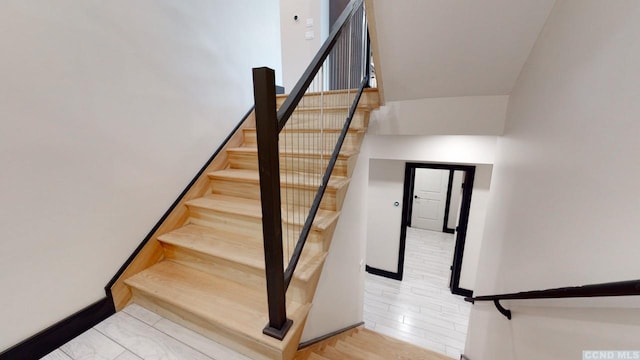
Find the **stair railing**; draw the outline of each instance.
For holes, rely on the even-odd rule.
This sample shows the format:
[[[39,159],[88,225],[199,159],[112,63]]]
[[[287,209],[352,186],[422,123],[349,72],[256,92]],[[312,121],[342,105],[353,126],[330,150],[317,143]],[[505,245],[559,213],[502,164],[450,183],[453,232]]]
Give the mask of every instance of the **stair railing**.
[[[512,315],[511,311],[503,307],[500,301],[505,300],[549,299],[568,298],[607,297],[630,296],[636,296],[640,295],[640,280],[629,280],[623,281],[593,284],[579,286],[565,287],[541,290],[527,291],[514,293],[478,296],[465,298],[465,301],[472,303],[479,301],[492,301],[499,312],[511,321]]]
[[[352,0],[335,23],[327,39],[287,98],[277,111],[274,70],[267,68],[253,68],[256,126],[260,183],[269,323],[263,330],[266,335],[282,340],[293,323],[286,314],[286,292],[302,254],[306,242],[314,226],[314,220],[321,207],[321,202],[363,91],[368,85],[370,66],[370,48],[363,0]]]

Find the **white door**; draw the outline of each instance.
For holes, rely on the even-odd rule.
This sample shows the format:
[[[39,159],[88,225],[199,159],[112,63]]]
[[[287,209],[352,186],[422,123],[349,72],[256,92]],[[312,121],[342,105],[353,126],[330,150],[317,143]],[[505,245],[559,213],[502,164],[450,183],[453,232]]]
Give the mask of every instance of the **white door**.
[[[449,170],[445,170],[424,168],[416,168],[415,172],[411,226],[417,228],[442,232],[443,230],[445,208],[449,174]]]

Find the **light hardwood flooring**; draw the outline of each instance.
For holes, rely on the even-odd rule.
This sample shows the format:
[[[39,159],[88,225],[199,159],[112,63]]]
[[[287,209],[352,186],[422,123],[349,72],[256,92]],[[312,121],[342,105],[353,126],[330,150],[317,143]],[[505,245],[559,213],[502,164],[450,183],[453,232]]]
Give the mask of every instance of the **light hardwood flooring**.
[[[407,228],[404,274],[403,282],[366,273],[364,304],[364,319],[366,328],[458,359],[464,348],[471,305],[465,302],[462,297],[451,294],[448,287],[451,261],[454,248],[454,239],[452,234],[424,230],[413,228]]]

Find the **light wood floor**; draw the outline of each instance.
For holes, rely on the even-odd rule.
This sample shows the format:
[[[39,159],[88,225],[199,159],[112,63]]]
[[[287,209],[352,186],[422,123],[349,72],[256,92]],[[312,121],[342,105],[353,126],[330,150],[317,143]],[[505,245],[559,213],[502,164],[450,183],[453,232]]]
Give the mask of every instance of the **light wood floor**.
[[[464,302],[463,297],[451,294],[448,288],[451,260],[453,255],[454,239],[452,234],[408,228],[405,257],[404,278],[402,282],[366,273],[364,305],[364,319],[366,328],[457,359],[463,351],[465,343],[471,304]]]

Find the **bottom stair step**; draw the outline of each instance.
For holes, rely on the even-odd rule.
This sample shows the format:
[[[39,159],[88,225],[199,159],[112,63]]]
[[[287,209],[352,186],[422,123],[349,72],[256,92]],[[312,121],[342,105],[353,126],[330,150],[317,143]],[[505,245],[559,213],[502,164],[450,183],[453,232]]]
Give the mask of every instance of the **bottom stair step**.
[[[330,360],[320,355],[313,353],[309,355],[308,360]]]
[[[283,342],[262,334],[262,330],[268,322],[266,293],[265,289],[250,288],[229,280],[212,275],[171,261],[165,260],[126,280],[126,284],[132,288],[133,301],[168,318],[240,352],[254,359],[290,359],[294,356],[310,305],[287,301],[287,314],[294,324]]]
[[[336,349],[343,353],[349,354],[352,359],[357,360],[388,360],[390,357],[382,357],[367,350],[370,348],[363,348],[355,346],[347,342],[340,340],[335,346]]]
[[[436,360],[454,360],[445,355],[434,352],[411,344],[406,342],[383,335],[367,329],[361,329],[360,331],[344,341],[352,346],[357,347],[376,354],[376,355],[385,359],[413,359]]]
[[[415,359],[426,360],[455,360],[447,356],[425,349],[416,346],[372,331],[362,327],[358,327],[339,334],[315,344],[311,345],[300,350],[296,356],[296,360],[321,360],[325,359],[332,360],[411,360]]]

